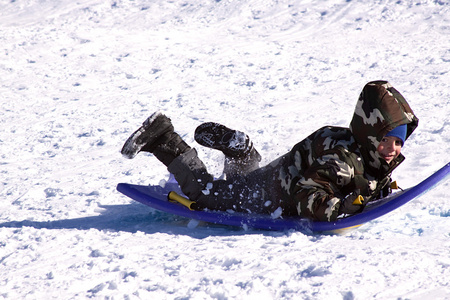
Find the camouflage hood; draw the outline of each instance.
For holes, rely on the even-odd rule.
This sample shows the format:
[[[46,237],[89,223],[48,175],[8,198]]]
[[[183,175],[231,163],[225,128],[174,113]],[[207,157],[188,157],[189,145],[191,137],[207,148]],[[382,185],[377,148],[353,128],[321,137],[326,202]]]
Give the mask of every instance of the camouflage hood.
[[[350,129],[358,145],[362,155],[366,169],[370,174],[378,178],[387,175],[405,159],[402,154],[389,164],[385,160],[381,158],[376,150],[382,139],[386,134],[394,128],[400,125],[407,124],[407,129],[406,140],[418,126],[418,119],[415,115],[403,96],[387,81],[375,81],[367,83],[362,91],[358,100],[352,120],[350,124]]]

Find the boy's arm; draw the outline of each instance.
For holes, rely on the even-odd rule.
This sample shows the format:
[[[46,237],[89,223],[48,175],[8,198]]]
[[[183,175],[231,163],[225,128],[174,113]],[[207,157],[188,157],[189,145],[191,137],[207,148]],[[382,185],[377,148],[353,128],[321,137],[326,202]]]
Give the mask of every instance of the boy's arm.
[[[293,195],[298,214],[303,217],[321,221],[335,221],[339,214],[339,209],[341,205],[341,201],[352,191],[344,192],[344,190],[348,190],[354,178],[354,168],[336,153],[325,155],[317,159],[304,174],[296,184],[293,190]]]

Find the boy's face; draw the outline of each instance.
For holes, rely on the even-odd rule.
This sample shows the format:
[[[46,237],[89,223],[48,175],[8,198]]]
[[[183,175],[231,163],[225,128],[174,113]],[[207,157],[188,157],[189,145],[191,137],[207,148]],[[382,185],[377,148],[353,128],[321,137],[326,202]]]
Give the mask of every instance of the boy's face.
[[[393,160],[398,157],[399,154],[401,153],[402,143],[401,139],[392,136],[388,136],[383,138],[378,147],[377,150],[379,154],[388,164]]]

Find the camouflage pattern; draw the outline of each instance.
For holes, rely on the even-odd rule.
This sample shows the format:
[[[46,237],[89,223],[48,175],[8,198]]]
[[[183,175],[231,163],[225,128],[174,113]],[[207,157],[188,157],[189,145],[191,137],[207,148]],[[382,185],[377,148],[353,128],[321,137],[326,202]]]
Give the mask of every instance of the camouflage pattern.
[[[391,172],[405,159],[402,153],[389,164],[381,158],[376,150],[380,142],[387,132],[400,125],[407,124],[407,139],[418,125],[418,120],[402,95],[386,81],[374,81],[367,84],[363,89],[357,102],[353,118],[349,128],[333,127],[323,127],[293,147],[291,151],[270,165],[275,179],[275,184],[271,190],[272,197],[279,199],[278,203],[283,209],[283,215],[296,215],[322,221],[333,221],[338,217],[341,200],[353,191],[362,195],[369,201],[377,198],[382,190],[390,181]]]
[[[377,198],[390,182],[390,174],[404,159],[402,153],[389,164],[381,158],[376,150],[385,134],[399,125],[407,124],[407,139],[418,125],[418,120],[402,95],[386,81],[375,81],[369,83],[364,87],[358,100],[353,117],[349,128],[327,126],[318,130],[296,145],[287,153],[268,165],[244,175],[238,174],[225,180],[214,180],[198,157],[194,149],[178,157],[168,168],[175,176],[185,194],[197,203],[201,208],[272,214],[276,216],[298,216],[323,221],[334,221],[338,216],[342,199],[351,193],[361,194],[368,202]]]

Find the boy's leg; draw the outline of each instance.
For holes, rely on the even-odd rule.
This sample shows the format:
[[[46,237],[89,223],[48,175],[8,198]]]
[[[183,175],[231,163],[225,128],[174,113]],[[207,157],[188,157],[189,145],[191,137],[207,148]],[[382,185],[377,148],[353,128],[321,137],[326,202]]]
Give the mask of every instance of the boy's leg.
[[[249,137],[245,133],[235,130],[230,129],[223,125],[217,123],[210,122],[199,125],[195,132],[195,140],[200,144],[204,146],[222,151],[225,156],[224,172],[228,177],[236,175],[245,175],[259,168],[259,163],[261,160],[261,156],[254,147]]]
[[[266,168],[260,168],[252,172],[246,176],[236,174],[231,178],[224,180],[215,180],[207,173],[205,168],[198,158],[195,149],[192,149],[178,157],[169,165],[168,169],[175,177],[180,185],[182,190],[191,200],[195,201],[200,209],[222,210],[220,211],[233,210],[238,212],[267,214],[271,214],[278,208],[279,204],[277,200],[271,199],[273,194],[265,189],[271,189],[272,185],[271,183],[273,170]]]
[[[265,184],[260,176],[256,175],[259,171],[252,172],[257,176],[244,176],[236,174],[233,179],[227,180],[214,180],[213,176],[208,173],[204,164],[197,156],[197,152],[184,142],[178,134],[173,131],[173,126],[168,118],[164,115],[159,113],[155,113],[145,121],[141,127],[131,135],[124,145],[121,153],[128,158],[133,158],[138,153],[142,151],[153,153],[157,159],[165,164],[178,182],[184,194],[192,200],[196,201],[201,208],[206,208],[216,210],[223,210],[232,209],[237,211],[258,212],[262,209],[264,210],[263,202],[264,194],[262,188]]]
[[[213,176],[208,173],[204,164],[198,157],[195,149],[190,149],[190,150],[174,159],[170,165],[168,165],[168,171],[173,174],[185,195],[190,199],[197,202],[200,197],[205,196],[205,191],[209,185],[212,185],[214,180]]]
[[[156,112],[144,121],[143,125],[131,135],[125,143],[121,151],[124,156],[131,159],[135,157],[141,151],[153,153],[155,157],[168,167],[169,172],[173,173],[182,190],[190,199],[195,200],[204,195],[202,191],[206,189],[207,185],[213,182],[213,176],[208,173],[204,164],[198,157],[196,151],[183,141],[179,135],[175,132],[172,124],[169,118],[158,112]]]

